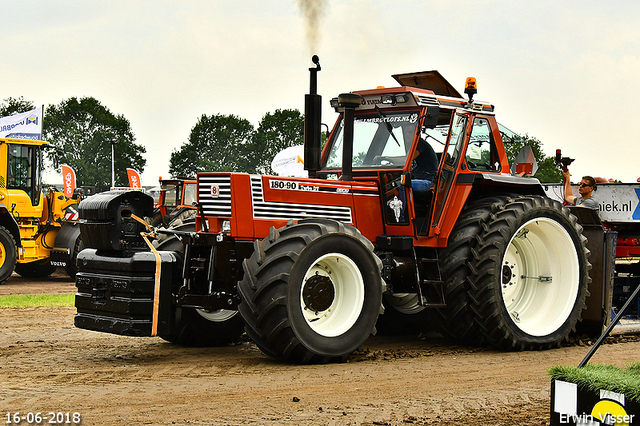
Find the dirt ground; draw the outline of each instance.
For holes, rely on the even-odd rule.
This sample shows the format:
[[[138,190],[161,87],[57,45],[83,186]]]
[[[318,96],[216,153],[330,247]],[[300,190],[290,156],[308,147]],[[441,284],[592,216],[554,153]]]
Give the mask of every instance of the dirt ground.
[[[184,348],[169,344],[158,338],[130,338],[81,330],[73,326],[74,307],[0,309],[0,400],[2,423],[7,423],[7,413],[42,413],[48,422],[48,413],[80,413],[83,425],[444,425],[547,425],[549,417],[549,379],[545,371],[555,364],[577,364],[587,354],[587,345],[578,345],[542,352],[511,353],[452,345],[438,336],[374,337],[366,342],[364,350],[353,355],[346,364],[295,366],[281,364],[264,355],[250,342],[222,348]],[[45,282],[30,282],[15,275],[0,287],[0,295],[23,293],[74,293],[74,284],[62,273],[58,273]],[[624,337],[600,348],[591,361],[624,366],[627,362],[640,360],[640,341],[635,337]]]

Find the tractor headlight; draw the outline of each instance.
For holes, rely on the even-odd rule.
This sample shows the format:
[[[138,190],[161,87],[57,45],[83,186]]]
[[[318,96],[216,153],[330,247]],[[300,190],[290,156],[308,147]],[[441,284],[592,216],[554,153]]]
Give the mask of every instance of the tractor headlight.
[[[229,220],[223,220],[221,224],[221,232],[223,233],[227,233],[227,234],[231,232],[231,225]]]

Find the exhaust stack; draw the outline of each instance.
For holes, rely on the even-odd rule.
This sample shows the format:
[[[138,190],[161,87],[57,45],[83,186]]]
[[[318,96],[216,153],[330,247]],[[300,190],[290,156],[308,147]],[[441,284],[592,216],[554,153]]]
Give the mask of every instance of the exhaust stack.
[[[309,68],[310,74],[310,93],[305,96],[305,111],[304,134],[304,168],[308,171],[309,177],[316,178],[316,173],[321,167],[321,105],[322,97],[317,94],[317,74],[321,69],[318,55],[312,56],[312,62],[316,65],[315,68]]]

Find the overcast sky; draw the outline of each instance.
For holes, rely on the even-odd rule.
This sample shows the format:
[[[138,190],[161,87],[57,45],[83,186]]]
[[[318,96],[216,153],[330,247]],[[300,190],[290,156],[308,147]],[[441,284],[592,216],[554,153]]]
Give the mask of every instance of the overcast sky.
[[[429,0],[410,1],[322,0],[303,0],[173,1],[65,1],[2,1],[0,39],[4,61],[1,71],[0,99],[23,97],[37,105],[58,104],[69,97],[93,96],[115,114],[122,114],[130,121],[137,143],[146,146],[147,165],[142,175],[142,185],[155,185],[159,176],[168,177],[169,154],[185,142],[201,114],[233,114],[249,120],[255,127],[266,113],[288,108],[303,110],[304,94],[308,92],[308,71],[311,54],[318,54],[321,61],[318,88],[325,104],[323,121],[332,124],[336,117],[328,105],[329,99],[342,92],[396,85],[391,74],[437,69],[461,92],[467,75],[478,78],[478,99],[494,103],[498,121],[513,131],[540,139],[548,156],[560,147],[564,155],[577,159],[570,168],[575,182],[584,174],[635,182],[640,175],[639,154],[640,110],[640,0],[597,1]],[[305,15],[304,10],[320,11],[317,21]]]

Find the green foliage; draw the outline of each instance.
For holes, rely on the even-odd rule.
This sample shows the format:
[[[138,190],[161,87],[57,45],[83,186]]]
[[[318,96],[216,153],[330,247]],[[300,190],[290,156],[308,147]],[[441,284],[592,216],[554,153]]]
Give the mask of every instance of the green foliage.
[[[116,186],[128,186],[126,168],[133,168],[142,173],[147,162],[141,155],[147,152],[144,147],[135,143],[135,137],[131,129],[129,121],[122,115],[115,115],[95,98],[87,97],[78,99],[73,97],[63,101],[58,105],[49,105],[46,110],[43,129],[44,139],[51,142],[53,149],[48,150],[47,155],[56,168],[61,164],[68,164],[75,170],[79,186],[95,186],[100,190],[107,190],[111,184],[111,144],[114,143],[115,181]]]
[[[510,165],[514,162],[521,149],[527,145],[531,147],[538,165],[538,169],[535,175],[542,183],[558,183],[562,182],[562,175],[561,171],[555,162],[555,157],[546,157],[542,149],[542,142],[535,138],[526,134],[522,136],[515,135],[510,141],[505,139],[505,147]]]
[[[173,177],[193,177],[197,172],[206,171],[245,171],[247,162],[244,157],[247,146],[250,142],[253,131],[253,125],[248,121],[233,115],[223,115],[219,114],[210,116],[202,115],[191,131],[188,142],[182,145],[179,150],[175,150],[171,153],[169,172]]]
[[[273,113],[267,113],[260,122],[257,130],[246,120],[233,115],[224,115],[202,116],[191,131],[189,141],[171,153],[169,172],[174,177],[188,177],[202,171],[230,171],[265,174],[272,173],[270,165],[276,154],[287,147],[303,143],[301,132],[304,118],[298,110],[277,110]]]
[[[4,100],[4,103],[0,104],[0,117],[5,117],[29,111],[35,109],[33,102],[29,101],[25,101],[22,96],[18,99],[10,97]]]
[[[577,384],[580,389],[596,392],[601,389],[623,394],[627,397],[637,402],[640,402],[640,363],[636,362],[628,365],[626,369],[621,369],[612,365],[604,364],[588,364],[582,368],[574,366],[556,366],[549,368],[548,373],[552,379],[564,381]]]
[[[14,295],[0,296],[0,308],[16,308],[27,307],[50,306],[74,306],[75,294],[63,294],[53,295],[39,294],[35,295],[27,294],[22,294],[20,295]]]
[[[246,154],[248,162],[246,171],[250,173],[265,174],[273,174],[271,167],[271,163],[276,154],[288,147],[303,144],[303,138],[302,131],[304,123],[304,116],[297,110],[288,109],[284,110],[277,109],[274,113],[267,113],[260,122],[258,128],[252,136],[250,148]]]

